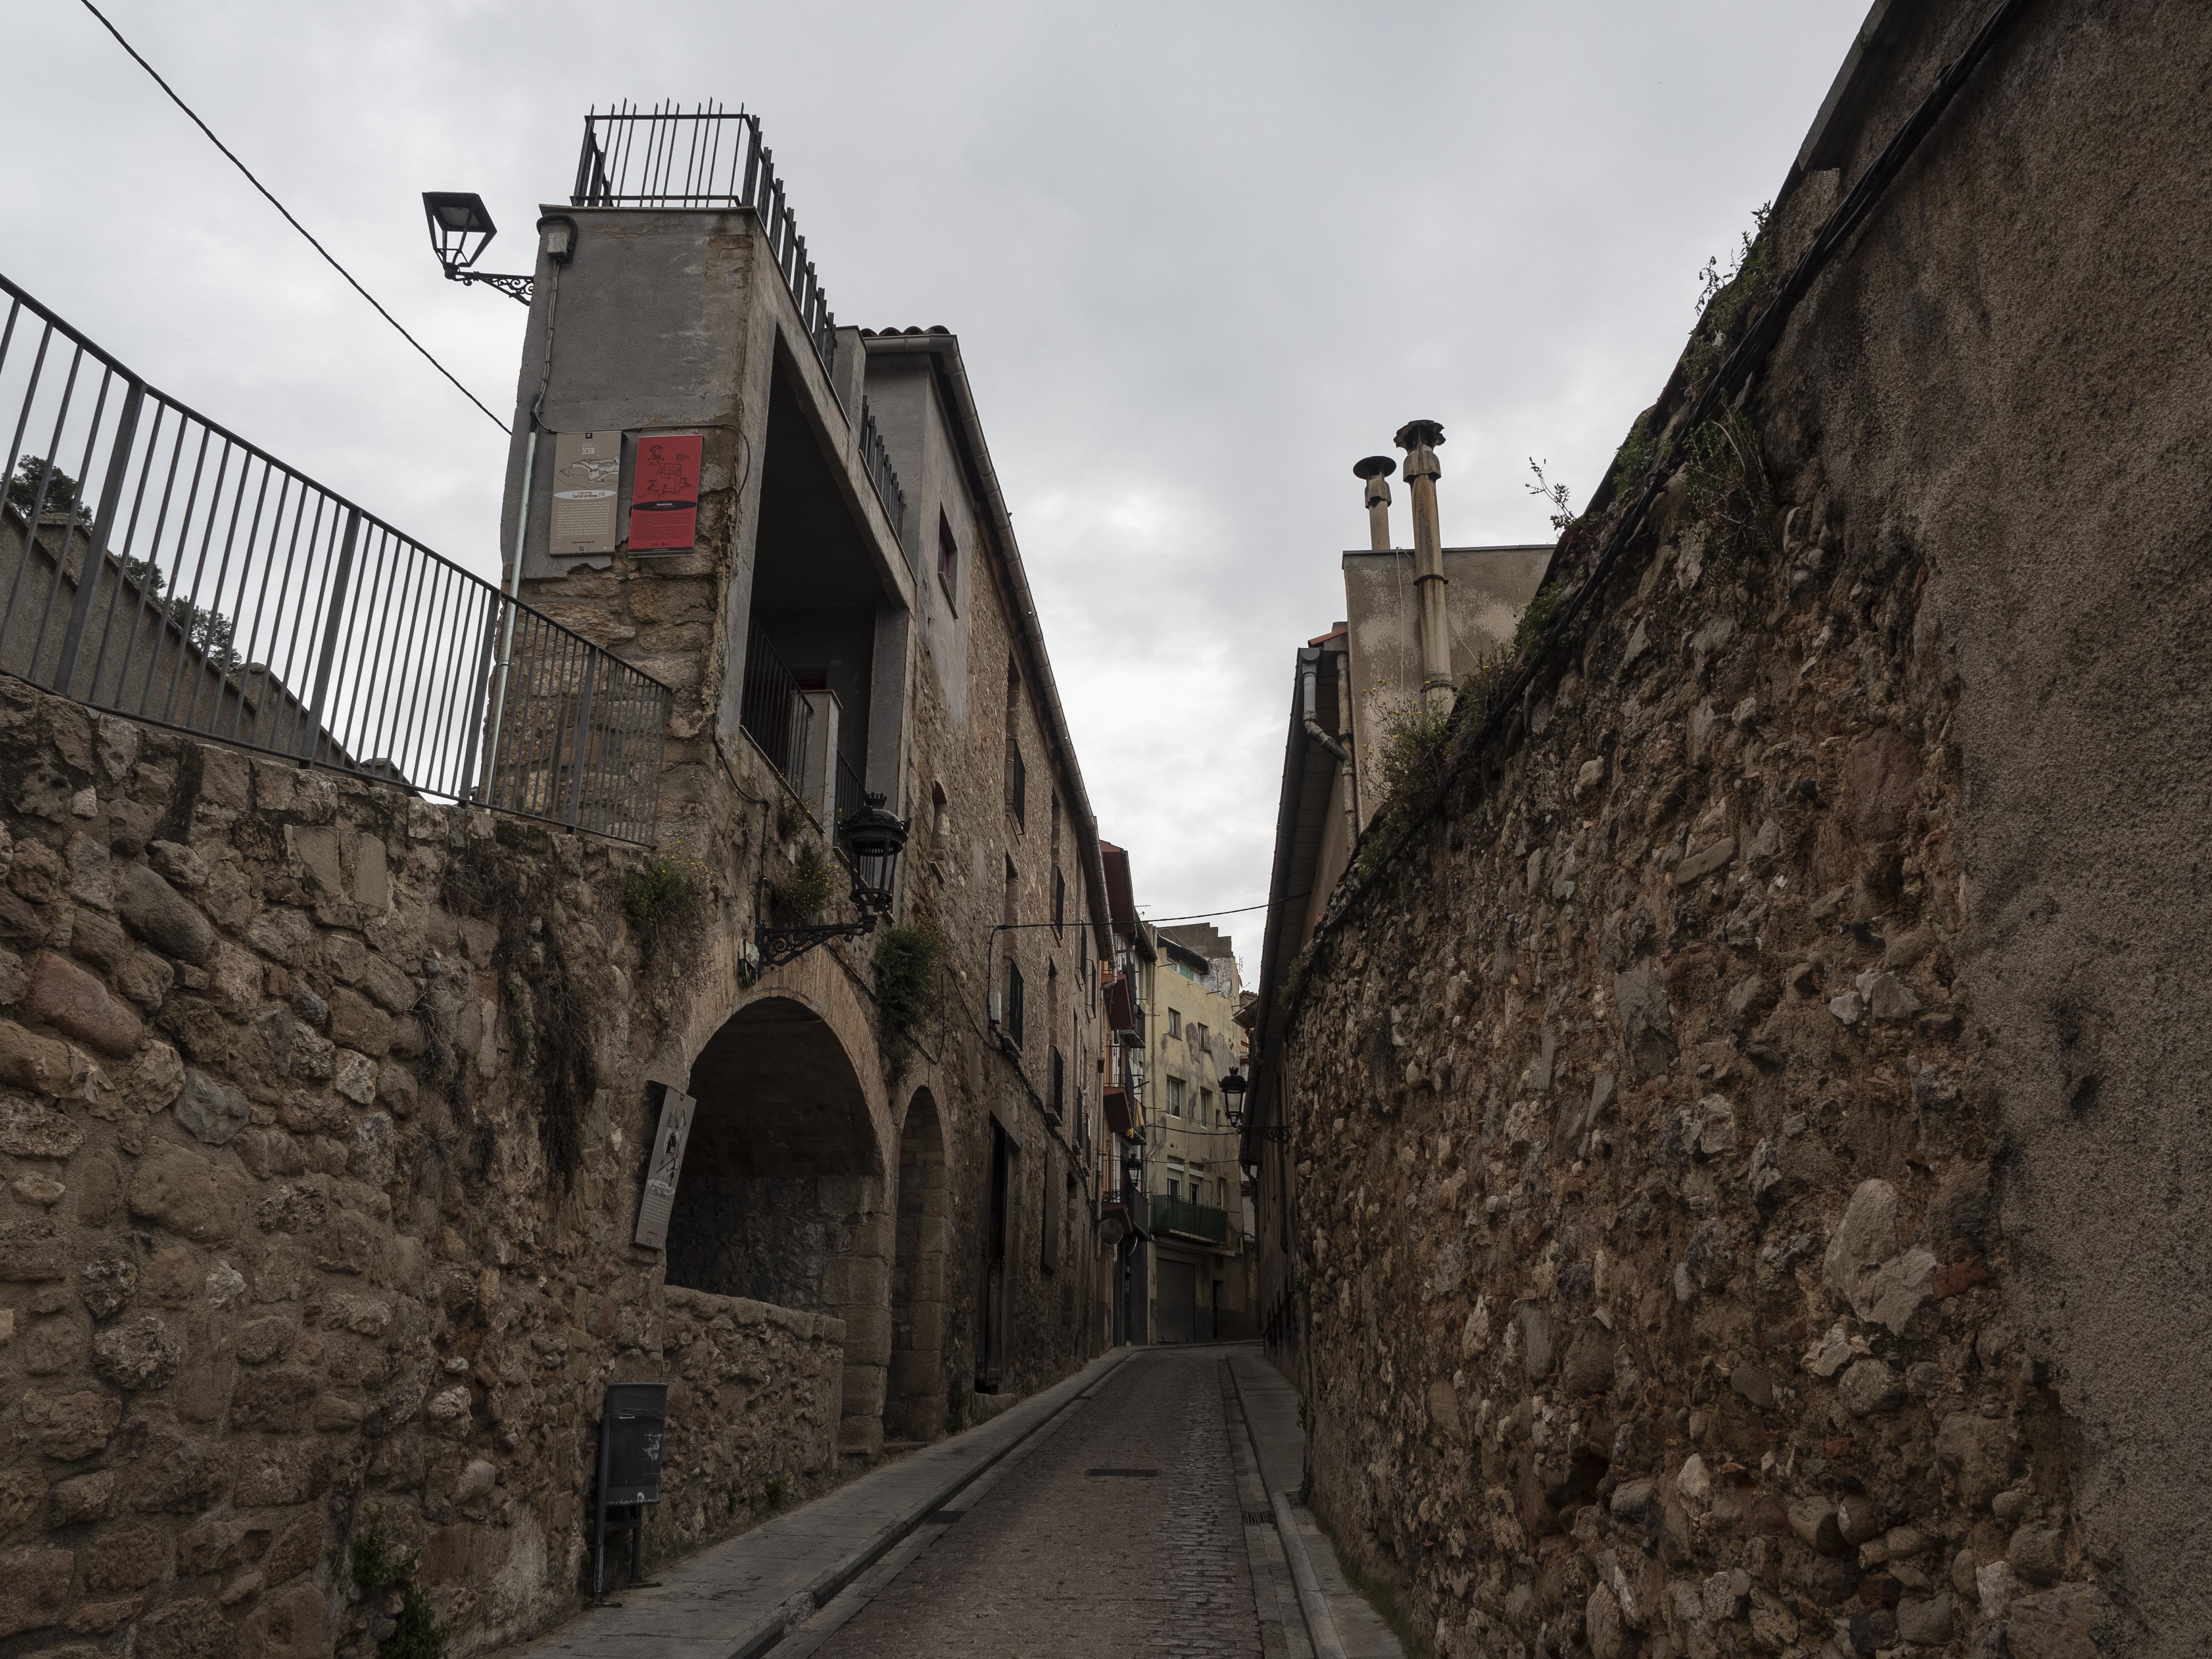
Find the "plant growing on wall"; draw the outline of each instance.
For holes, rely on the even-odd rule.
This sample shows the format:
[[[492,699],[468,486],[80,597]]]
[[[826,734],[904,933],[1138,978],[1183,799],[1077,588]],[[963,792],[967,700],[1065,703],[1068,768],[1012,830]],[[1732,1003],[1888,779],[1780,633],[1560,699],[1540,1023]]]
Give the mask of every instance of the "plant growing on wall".
[[[924,915],[886,930],[878,939],[873,956],[877,998],[881,1016],[884,1046],[895,1058],[902,1053],[906,1037],[925,1014],[940,968],[950,948],[950,940],[935,918]]]
[[[779,916],[788,924],[802,925],[816,920],[830,902],[836,887],[836,868],[817,847],[809,844],[800,853],[791,866],[770,888]]]
[[[664,925],[689,910],[708,884],[707,870],[699,861],[681,852],[653,855],[624,878],[624,911],[631,923],[648,940],[656,936]]]
[[[392,1629],[378,1643],[380,1659],[444,1659],[449,1633],[435,1620],[423,1591],[411,1581],[420,1562],[416,1554],[398,1555],[392,1548],[380,1508],[372,1512],[368,1524],[355,1537],[351,1551],[351,1575],[365,1599],[380,1604],[396,1590],[401,1597],[397,1610],[380,1615],[390,1619]]]

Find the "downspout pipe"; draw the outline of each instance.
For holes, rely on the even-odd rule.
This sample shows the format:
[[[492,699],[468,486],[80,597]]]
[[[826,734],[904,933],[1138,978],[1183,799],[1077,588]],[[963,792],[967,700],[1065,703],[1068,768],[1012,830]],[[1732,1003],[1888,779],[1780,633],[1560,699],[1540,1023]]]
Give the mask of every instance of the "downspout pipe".
[[[1349,846],[1357,842],[1358,824],[1354,765],[1350,745],[1321,726],[1317,718],[1317,695],[1320,665],[1323,652],[1319,647],[1302,647],[1298,653],[1301,694],[1301,718],[1306,736],[1337,759],[1342,786]],[[1342,700],[1346,672],[1343,665],[1347,653],[1339,652],[1338,678],[1340,721],[1346,708]]]

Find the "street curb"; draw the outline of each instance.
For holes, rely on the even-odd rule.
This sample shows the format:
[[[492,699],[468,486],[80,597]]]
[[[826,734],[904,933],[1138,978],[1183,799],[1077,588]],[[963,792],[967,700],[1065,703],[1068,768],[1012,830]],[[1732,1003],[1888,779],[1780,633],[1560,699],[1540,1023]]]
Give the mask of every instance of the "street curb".
[[[1316,1659],[1348,1659],[1308,1554],[1288,1497],[1279,1492],[1268,1493],[1273,1521],[1297,1589],[1299,1606]],[[1246,1433],[1264,1489],[1265,1476],[1250,1408],[1234,1364],[1228,1366]]]
[[[1134,1354],[1133,1348],[1123,1351],[1093,1379],[984,1459],[959,1471],[902,1516],[877,1531],[863,1544],[818,1575],[803,1590],[740,1638],[728,1653],[728,1659],[757,1659],[768,1653],[955,1497],[1005,1457],[1091,1397]],[[1053,1387],[1081,1380],[1081,1372]]]

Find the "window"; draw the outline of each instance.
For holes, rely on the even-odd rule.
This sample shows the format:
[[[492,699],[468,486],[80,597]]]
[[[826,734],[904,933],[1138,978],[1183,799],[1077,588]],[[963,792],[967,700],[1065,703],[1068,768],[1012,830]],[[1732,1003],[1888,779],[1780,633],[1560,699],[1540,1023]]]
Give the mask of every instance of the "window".
[[[1179,1010],[1171,1008],[1168,1011],[1170,1024],[1168,1035],[1171,1037],[1180,1037],[1182,1032],[1182,1017]]]
[[[1018,1046],[1024,1042],[1024,979],[1017,963],[1010,957],[1006,964],[1006,1026],[1008,1033]]]
[[[1065,1069],[1062,1054],[1057,1047],[1053,1047],[1049,1055],[1049,1087],[1048,1098],[1050,1113],[1056,1120],[1063,1115],[1065,1089]]]
[[[1018,739],[1011,732],[1006,740],[1006,807],[1018,827],[1025,828],[1026,791],[1026,775],[1025,763]]]
[[[1211,1123],[1214,1121],[1213,1113],[1213,1097],[1212,1092],[1202,1088],[1199,1091],[1199,1101],[1198,1121],[1206,1123]]]
[[[1052,876],[1051,922],[1056,939],[1062,935],[1066,905],[1066,884],[1063,872],[1055,866]]]
[[[949,831],[950,817],[948,799],[941,783],[933,782],[932,788],[931,830],[933,840],[941,843]]]
[[[1182,1079],[1170,1077],[1166,1081],[1167,1111],[1169,1115],[1178,1117],[1182,1115],[1184,1086]]]
[[[957,615],[958,594],[958,545],[947,516],[940,510],[939,538],[938,578],[950,606]]]

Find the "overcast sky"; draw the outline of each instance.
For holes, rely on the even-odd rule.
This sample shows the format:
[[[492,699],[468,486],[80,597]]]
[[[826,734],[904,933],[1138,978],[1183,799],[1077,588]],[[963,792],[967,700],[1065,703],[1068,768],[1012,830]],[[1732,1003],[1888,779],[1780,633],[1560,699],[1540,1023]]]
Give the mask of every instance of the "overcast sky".
[[[1414,416],[1443,422],[1443,528],[1449,544],[1547,539],[1543,507],[1522,490],[1532,454],[1583,499],[1633,416],[1656,393],[1693,318],[1697,272],[1774,192],[1862,17],[1867,0],[1461,0],[1459,4],[794,4],[667,0],[657,4],[104,0],[103,9],[289,207],[493,410],[511,410],[524,312],[493,293],[444,283],[427,245],[420,191],[476,189],[504,228],[483,266],[527,270],[535,210],[568,189],[583,112],[595,101],[718,99],[758,111],[839,320],[873,327],[942,324],[957,331],[1030,573],[1101,832],[1130,848],[1140,898],[1160,916],[1264,899],[1296,647],[1343,612],[1339,551],[1365,544],[1354,462]],[[18,0],[8,8],[9,173],[0,267],[157,383],[473,568],[492,574],[505,439],[330,273],[73,0]],[[1261,916],[1223,920],[1255,968]]]

